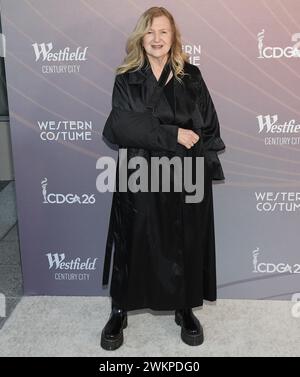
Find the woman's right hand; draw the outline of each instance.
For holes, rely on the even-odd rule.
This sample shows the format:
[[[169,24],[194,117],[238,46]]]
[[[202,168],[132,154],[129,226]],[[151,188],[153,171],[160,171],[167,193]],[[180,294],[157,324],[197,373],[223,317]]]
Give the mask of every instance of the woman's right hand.
[[[199,138],[198,134],[197,134],[193,131],[189,129],[178,128],[178,131],[177,142],[182,145],[189,149],[195,144],[198,142]]]

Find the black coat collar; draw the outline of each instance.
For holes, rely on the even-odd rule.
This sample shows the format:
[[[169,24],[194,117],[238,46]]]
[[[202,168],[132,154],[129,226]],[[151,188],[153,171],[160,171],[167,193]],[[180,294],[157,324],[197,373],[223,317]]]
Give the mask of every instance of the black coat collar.
[[[128,72],[128,83],[131,84],[140,84],[150,77],[155,79],[155,81],[157,81],[152,71],[149,60],[148,59],[146,55],[146,57],[142,67],[140,69]],[[168,59],[162,71],[166,70],[168,64],[169,66],[170,62]]]
[[[149,62],[147,57],[142,67],[140,69],[127,72],[128,78],[128,83],[131,84],[139,84],[143,83],[146,79],[152,78],[156,83],[157,81],[151,69],[150,63]],[[184,62],[184,72],[188,74],[189,80],[190,82],[190,80],[195,83],[196,82],[197,84],[198,74],[198,69],[188,62]],[[185,82],[187,78],[185,75],[183,79]]]
[[[147,77],[146,73],[143,72],[142,69],[138,69],[140,70],[129,72],[128,73],[128,83],[131,84],[141,84]]]

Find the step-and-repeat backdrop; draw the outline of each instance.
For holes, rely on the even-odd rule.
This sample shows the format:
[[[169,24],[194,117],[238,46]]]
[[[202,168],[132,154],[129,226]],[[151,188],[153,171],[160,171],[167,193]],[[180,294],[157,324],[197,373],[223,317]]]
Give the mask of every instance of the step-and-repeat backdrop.
[[[97,190],[97,178],[102,170],[97,162],[104,156],[117,157],[117,151],[110,148],[100,136],[111,107],[111,98],[115,68],[123,61],[126,40],[143,11],[156,4],[146,0],[1,0],[2,27],[6,42],[6,68],[15,176],[20,243],[25,295],[107,295],[108,291],[102,289],[101,278],[112,193]],[[222,162],[226,178],[225,182],[213,182],[219,298],[287,299],[300,290],[299,216],[300,188],[300,0],[212,0],[208,1],[188,0],[168,1],[159,3],[172,12],[182,33],[184,50],[190,54],[192,63],[199,66],[209,88],[219,116],[222,136],[227,147],[226,152],[219,155]]]

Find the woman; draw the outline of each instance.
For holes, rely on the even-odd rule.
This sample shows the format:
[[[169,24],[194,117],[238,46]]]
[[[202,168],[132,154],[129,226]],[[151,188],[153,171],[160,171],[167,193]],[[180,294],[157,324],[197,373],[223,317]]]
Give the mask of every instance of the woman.
[[[127,43],[127,55],[122,65],[117,69],[112,98],[112,109],[104,128],[103,134],[108,141],[119,146],[116,182],[116,189],[113,196],[103,275],[103,285],[108,284],[112,247],[114,243],[114,253],[110,291],[112,299],[112,310],[101,336],[101,346],[108,350],[117,349],[123,342],[123,330],[127,325],[127,311],[136,309],[149,308],[155,310],[175,310],[175,322],[181,326],[181,338],[188,345],[200,345],[203,341],[203,330],[199,321],[193,313],[191,308],[203,305],[203,299],[216,301],[215,248],[212,185],[212,179],[223,180],[224,174],[216,152],[226,148],[220,136],[218,118],[210,95],[199,69],[188,62],[188,57],[182,50],[180,34],[170,13],[164,7],[152,7],[143,13]],[[196,157],[204,157],[204,195],[201,202],[186,203],[186,190],[165,192],[160,185],[158,191],[136,191],[119,189],[119,166],[126,167],[127,177],[132,173],[119,154],[127,151],[127,161],[134,157],[142,157],[150,164],[152,157],[179,158],[181,162],[187,156],[195,162]],[[175,185],[175,170],[168,177],[170,185]],[[194,163],[190,176],[198,173]],[[154,180],[152,175],[148,174],[149,181]]]

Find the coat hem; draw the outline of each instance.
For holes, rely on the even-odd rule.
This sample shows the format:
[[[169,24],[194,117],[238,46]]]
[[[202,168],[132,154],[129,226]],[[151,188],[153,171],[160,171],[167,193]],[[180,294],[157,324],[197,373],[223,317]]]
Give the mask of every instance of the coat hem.
[[[125,305],[118,305],[124,309],[124,310],[129,311],[148,309],[156,311],[173,311],[177,309],[182,309],[182,306],[175,305],[171,306],[160,306],[146,305],[140,304],[142,305],[135,304],[137,305],[129,305],[123,306]],[[204,301],[215,302],[217,301],[217,298],[207,297],[205,297],[199,301],[184,307],[194,308],[201,307],[202,307],[204,303]]]

